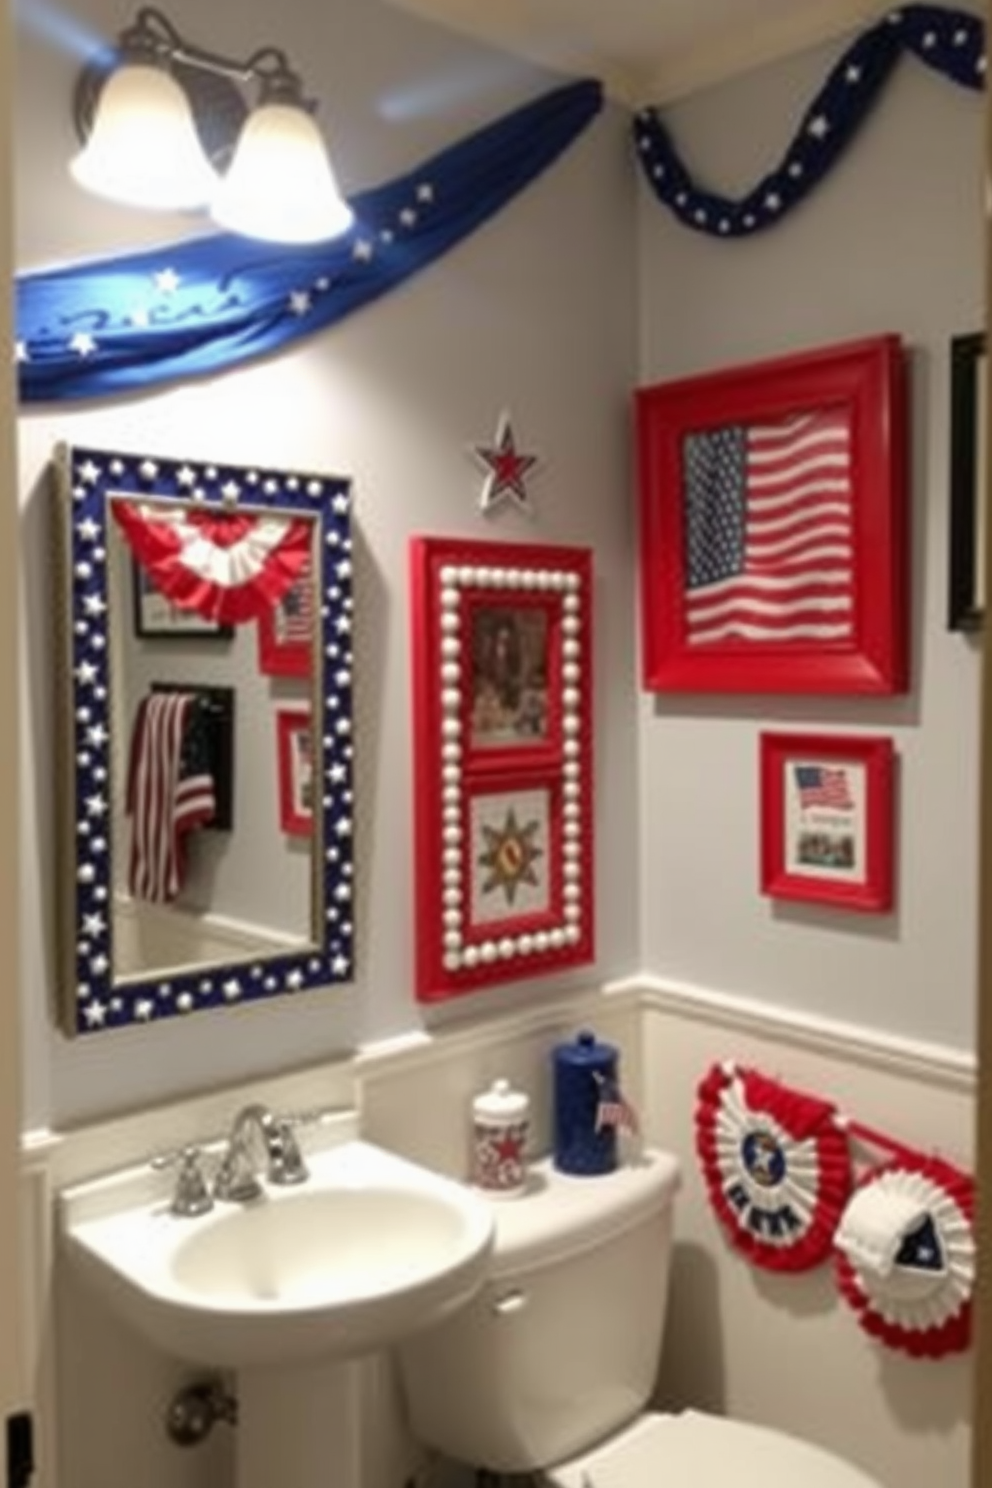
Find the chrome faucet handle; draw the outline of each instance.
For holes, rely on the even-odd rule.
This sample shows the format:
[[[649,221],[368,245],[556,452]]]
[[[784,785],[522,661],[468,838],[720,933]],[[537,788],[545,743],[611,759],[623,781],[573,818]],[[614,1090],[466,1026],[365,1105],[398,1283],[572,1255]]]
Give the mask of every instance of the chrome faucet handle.
[[[199,1147],[187,1145],[179,1149],[152,1159],[151,1165],[154,1170],[163,1170],[174,1166],[178,1168],[177,1180],[169,1212],[178,1217],[193,1217],[208,1212],[214,1205],[201,1166],[203,1154]]]

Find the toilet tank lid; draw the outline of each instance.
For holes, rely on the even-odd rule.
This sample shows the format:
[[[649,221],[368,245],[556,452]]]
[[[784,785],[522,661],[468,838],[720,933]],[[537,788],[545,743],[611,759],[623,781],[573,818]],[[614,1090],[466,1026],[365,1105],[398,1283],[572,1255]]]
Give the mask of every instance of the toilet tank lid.
[[[495,1235],[492,1272],[500,1275],[557,1260],[625,1230],[652,1213],[662,1210],[672,1201],[680,1183],[680,1165],[675,1155],[654,1149],[645,1150],[610,1173],[594,1176],[577,1176],[559,1172],[548,1157],[532,1165],[525,1191],[518,1198],[495,1201]]]

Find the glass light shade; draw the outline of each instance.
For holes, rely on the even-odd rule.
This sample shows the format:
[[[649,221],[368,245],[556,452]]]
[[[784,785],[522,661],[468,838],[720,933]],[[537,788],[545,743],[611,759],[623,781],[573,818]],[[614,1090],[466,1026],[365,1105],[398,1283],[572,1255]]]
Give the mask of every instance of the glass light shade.
[[[212,203],[211,214],[220,226],[249,237],[288,243],[318,242],[339,236],[351,226],[354,216],[341,194],[320,132],[312,116],[297,104],[270,101],[257,107],[245,122],[230,166]]]
[[[161,68],[143,63],[125,63],[109,76],[99,96],[91,133],[82,151],[70,162],[69,170],[78,184],[95,193],[127,204],[151,209],[182,210],[204,207],[213,197],[219,179],[199,144],[188,98],[177,81]]]

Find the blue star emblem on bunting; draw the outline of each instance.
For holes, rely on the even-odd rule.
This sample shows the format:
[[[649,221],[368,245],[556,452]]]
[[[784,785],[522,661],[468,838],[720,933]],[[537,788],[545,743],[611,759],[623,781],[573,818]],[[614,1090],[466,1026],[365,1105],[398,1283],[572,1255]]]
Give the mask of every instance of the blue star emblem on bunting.
[[[489,512],[506,500],[513,501],[522,511],[531,512],[531,505],[525,479],[537,464],[537,456],[518,451],[509,414],[505,412],[500,415],[494,444],[474,446],[474,453],[479,462],[488,472],[480,501],[481,511]]]

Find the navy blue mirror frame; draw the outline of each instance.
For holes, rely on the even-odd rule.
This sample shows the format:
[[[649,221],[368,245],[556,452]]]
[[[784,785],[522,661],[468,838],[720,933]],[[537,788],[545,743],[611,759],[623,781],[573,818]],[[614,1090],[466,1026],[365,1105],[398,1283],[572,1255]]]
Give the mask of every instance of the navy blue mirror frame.
[[[61,887],[60,1024],[70,1037],[304,992],[353,979],[352,724],[351,486],[347,478],[206,463],[59,445],[55,455],[65,592],[62,697],[71,699],[62,739],[66,754],[61,801]],[[225,509],[273,509],[314,517],[320,533],[314,559],[320,584],[319,657],[311,706],[321,711],[313,730],[314,778],[321,783],[314,820],[315,942],[296,951],[144,978],[114,979],[111,840],[112,750],[107,574],[109,496],[114,495],[194,502]]]

